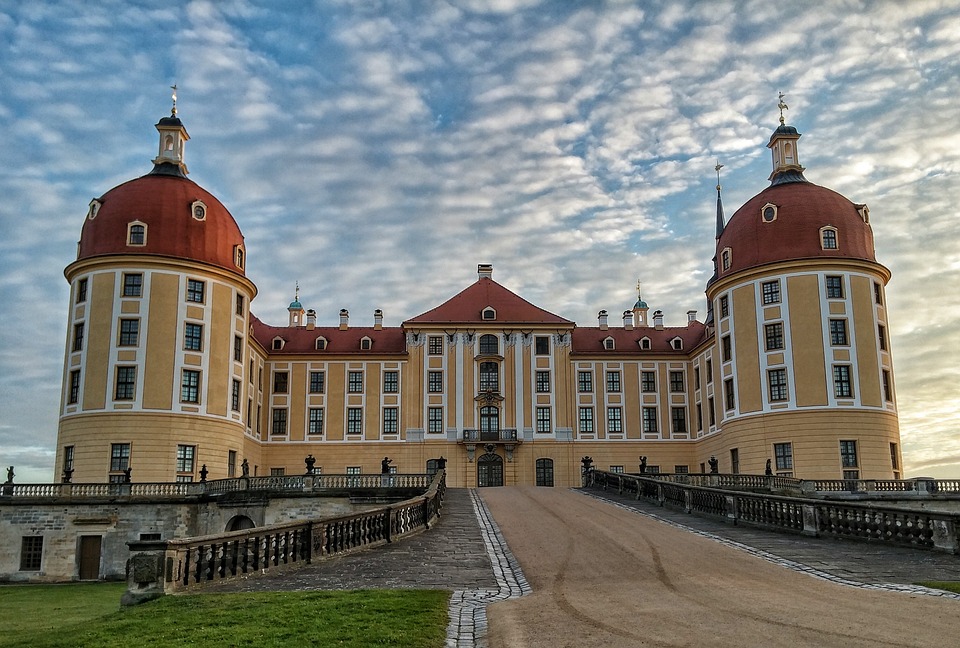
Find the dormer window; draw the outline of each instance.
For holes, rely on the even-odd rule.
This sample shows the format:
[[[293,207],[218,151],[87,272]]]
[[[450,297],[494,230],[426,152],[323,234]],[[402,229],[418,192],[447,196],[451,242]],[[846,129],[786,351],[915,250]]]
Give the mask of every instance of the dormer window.
[[[608,337],[603,340],[603,346],[605,350],[615,350],[616,346],[615,341],[612,337]]]
[[[869,223],[869,207],[865,204],[858,204],[857,206],[858,212],[865,223]]]
[[[674,350],[678,350],[678,351],[683,349],[683,342],[680,337],[676,337],[671,340],[671,346]]]
[[[838,249],[837,228],[830,226],[828,226],[820,229],[821,247],[825,250],[834,250]]]
[[[146,226],[143,222],[135,221],[128,224],[127,246],[144,246],[146,242]]]
[[[761,217],[763,222],[769,223],[775,221],[777,218],[777,206],[771,203],[768,203],[761,208]]]
[[[732,252],[730,248],[725,248],[721,254],[721,267],[724,272],[730,269],[732,261]]]
[[[639,340],[640,350],[651,350],[651,341],[649,337],[644,337]]]
[[[238,245],[234,247],[234,260],[235,264],[241,271],[244,267],[245,255],[242,246]]]
[[[360,350],[370,350],[372,347],[372,338],[365,336],[360,340]]]
[[[204,221],[206,217],[207,213],[207,206],[202,201],[198,200],[192,203],[191,208],[191,213],[194,219],[200,221]]]
[[[275,337],[272,341],[272,350],[279,350],[283,349],[285,342],[284,338],[279,337]]]
[[[101,204],[98,200],[94,199],[89,204],[88,212],[87,216],[91,221],[96,217],[101,206]]]
[[[489,306],[484,308],[482,312],[482,320],[496,320],[496,310]]]
[[[315,350],[326,350],[328,343],[327,339],[321,336],[315,339]]]

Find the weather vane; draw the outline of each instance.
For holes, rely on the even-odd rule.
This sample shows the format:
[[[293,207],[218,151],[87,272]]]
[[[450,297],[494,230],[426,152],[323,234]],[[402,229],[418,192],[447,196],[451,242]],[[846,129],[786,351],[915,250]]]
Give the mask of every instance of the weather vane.
[[[787,105],[783,100],[785,95],[781,92],[779,92],[779,100],[778,107],[780,111],[780,122],[783,126],[785,122],[783,111],[789,109]]]
[[[175,84],[170,86],[172,90],[172,100],[173,104],[172,111],[172,116],[176,116],[177,112],[177,106],[176,108],[177,98],[177,85]]]
[[[640,280],[638,278],[637,284],[637,288],[638,300],[642,300],[642,291],[641,289],[642,285]]]
[[[717,189],[719,192],[721,188],[720,181],[720,169],[724,167],[724,165],[719,163],[718,159],[716,164],[715,169],[717,173]]]

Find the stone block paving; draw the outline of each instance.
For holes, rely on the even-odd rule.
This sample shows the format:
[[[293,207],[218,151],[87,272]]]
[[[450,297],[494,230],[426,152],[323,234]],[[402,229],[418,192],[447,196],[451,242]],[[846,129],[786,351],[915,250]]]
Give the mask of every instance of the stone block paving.
[[[914,585],[920,581],[960,581],[960,556],[941,552],[841,539],[810,537],[730,524],[711,518],[697,516],[610,491],[595,489],[584,489],[579,492],[735,548],[790,569],[818,578],[854,587],[960,599],[960,595]]]

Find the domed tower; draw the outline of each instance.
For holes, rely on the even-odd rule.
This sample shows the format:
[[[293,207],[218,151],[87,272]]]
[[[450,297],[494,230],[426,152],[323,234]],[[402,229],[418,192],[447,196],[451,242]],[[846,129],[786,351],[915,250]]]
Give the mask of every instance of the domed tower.
[[[189,481],[197,479],[201,465],[206,464],[211,478],[226,477],[241,458],[256,450],[248,431],[248,394],[253,392],[246,360],[249,304],[257,289],[245,276],[245,241],[233,217],[217,198],[187,178],[184,154],[188,133],[177,115],[175,94],[173,111],[156,124],[160,145],[151,173],[117,186],[91,202],[82,228],[77,259],[64,270],[71,289],[56,470],[76,482],[135,481]]]
[[[707,451],[723,459],[727,452],[743,472],[761,472],[769,458],[774,473],[805,478],[889,479],[901,477],[900,444],[884,289],[891,276],[889,270],[876,261],[868,208],[807,180],[798,159],[798,130],[783,123],[781,95],[781,123],[769,140],[774,162],[769,186],[744,204],[726,224],[718,223],[716,274],[706,288],[713,310],[716,334],[714,365],[718,435]]]

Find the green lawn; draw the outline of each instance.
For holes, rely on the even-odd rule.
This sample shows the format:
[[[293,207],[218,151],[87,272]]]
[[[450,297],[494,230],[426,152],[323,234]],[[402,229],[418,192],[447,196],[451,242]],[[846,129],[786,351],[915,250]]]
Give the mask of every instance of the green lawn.
[[[220,647],[225,646],[378,646],[427,648],[444,646],[449,592],[433,590],[384,590],[329,592],[324,591],[236,594],[198,594],[166,597],[131,608],[120,608],[119,599],[126,586],[120,584],[0,586],[0,646],[62,647],[145,648],[172,646]]]
[[[918,583],[918,584],[926,587],[943,590],[956,593],[960,593],[960,581],[926,581]]]

